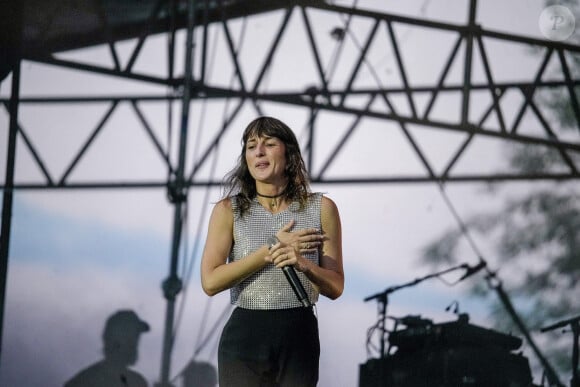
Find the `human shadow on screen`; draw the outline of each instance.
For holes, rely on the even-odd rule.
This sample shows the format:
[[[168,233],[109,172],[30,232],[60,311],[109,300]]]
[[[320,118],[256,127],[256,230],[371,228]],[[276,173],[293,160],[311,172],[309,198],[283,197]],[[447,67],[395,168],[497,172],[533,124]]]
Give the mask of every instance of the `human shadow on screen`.
[[[103,341],[103,359],[83,369],[65,383],[63,387],[147,387],[148,383],[143,376],[129,367],[135,364],[138,358],[138,347],[140,335],[150,329],[148,324],[140,319],[133,310],[119,310],[110,316],[106,321],[102,337]]]
[[[210,363],[191,360],[185,369],[182,374],[183,378],[183,383],[182,387],[213,387],[217,386],[217,372],[214,366]]]

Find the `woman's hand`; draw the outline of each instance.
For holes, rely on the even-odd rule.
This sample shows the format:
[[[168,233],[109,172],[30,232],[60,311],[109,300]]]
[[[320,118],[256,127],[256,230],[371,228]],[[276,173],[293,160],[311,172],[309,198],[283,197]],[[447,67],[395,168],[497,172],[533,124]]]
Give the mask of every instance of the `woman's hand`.
[[[288,246],[291,246],[300,253],[317,252],[325,239],[324,235],[322,235],[318,229],[313,228],[291,231],[295,221],[293,220],[282,227],[276,234],[279,241]]]
[[[301,253],[294,247],[290,245],[286,245],[285,243],[280,241],[271,248],[269,254],[266,258],[266,261],[270,262],[279,268],[286,266],[294,266],[296,270],[306,273],[309,269],[309,261],[303,257]]]

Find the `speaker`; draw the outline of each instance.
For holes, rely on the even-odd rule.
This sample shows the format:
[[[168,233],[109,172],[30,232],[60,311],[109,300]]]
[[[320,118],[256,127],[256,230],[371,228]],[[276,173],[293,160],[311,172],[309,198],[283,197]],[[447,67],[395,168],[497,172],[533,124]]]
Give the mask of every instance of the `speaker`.
[[[371,359],[359,366],[359,387],[528,387],[533,385],[528,360],[520,354],[512,354],[498,348],[454,347],[456,348],[433,348],[426,350],[399,353],[380,359]]]

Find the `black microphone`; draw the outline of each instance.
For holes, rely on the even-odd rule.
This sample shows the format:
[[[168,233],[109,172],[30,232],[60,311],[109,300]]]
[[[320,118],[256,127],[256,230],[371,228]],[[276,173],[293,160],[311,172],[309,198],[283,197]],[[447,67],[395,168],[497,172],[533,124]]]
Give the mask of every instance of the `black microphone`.
[[[311,305],[306,292],[302,284],[299,279],[295,270],[293,266],[284,266],[282,269],[288,281],[297,297],[304,307],[310,307]]]
[[[445,308],[445,311],[450,311],[453,306],[452,314],[453,313],[457,315],[459,310],[459,305],[458,301],[454,300],[452,303]]]
[[[568,319],[552,324],[552,325],[541,328],[540,332],[545,332],[556,329],[562,327],[563,327],[569,324],[574,324],[580,321],[580,315],[575,317]]]
[[[311,305],[310,301],[306,292],[302,284],[299,279],[295,270],[293,266],[283,266],[282,269],[284,273],[286,278],[293,290],[296,296],[301,303],[305,307],[310,307]],[[274,236],[270,236],[267,242],[270,247],[277,243],[278,243],[278,239]]]
[[[459,282],[472,275],[476,273],[486,267],[486,262],[482,260],[477,265],[473,266],[467,266],[466,273],[465,271],[464,275],[459,278],[458,282]]]

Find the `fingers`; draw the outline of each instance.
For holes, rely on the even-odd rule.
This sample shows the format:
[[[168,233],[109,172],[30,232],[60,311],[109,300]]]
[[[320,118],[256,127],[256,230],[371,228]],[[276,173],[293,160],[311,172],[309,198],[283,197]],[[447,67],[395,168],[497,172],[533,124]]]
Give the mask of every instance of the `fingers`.
[[[298,242],[296,245],[298,249],[302,252],[314,252],[318,250],[322,245],[326,237],[316,231],[316,234],[307,234],[300,237]]]
[[[317,237],[321,235],[318,229],[314,228],[307,228],[309,229],[305,229],[297,231],[296,231],[299,236],[302,237],[309,237],[307,236],[313,237]]]
[[[294,265],[298,261],[295,250],[291,248],[286,247],[282,248],[273,248],[268,260],[276,266],[281,267],[289,265]]]
[[[279,230],[283,232],[288,232],[293,226],[295,221],[296,220],[292,219]]]
[[[320,247],[322,245],[322,241],[316,240],[311,240],[313,241],[309,241],[300,243],[300,251],[303,252],[308,252],[317,251]]]

